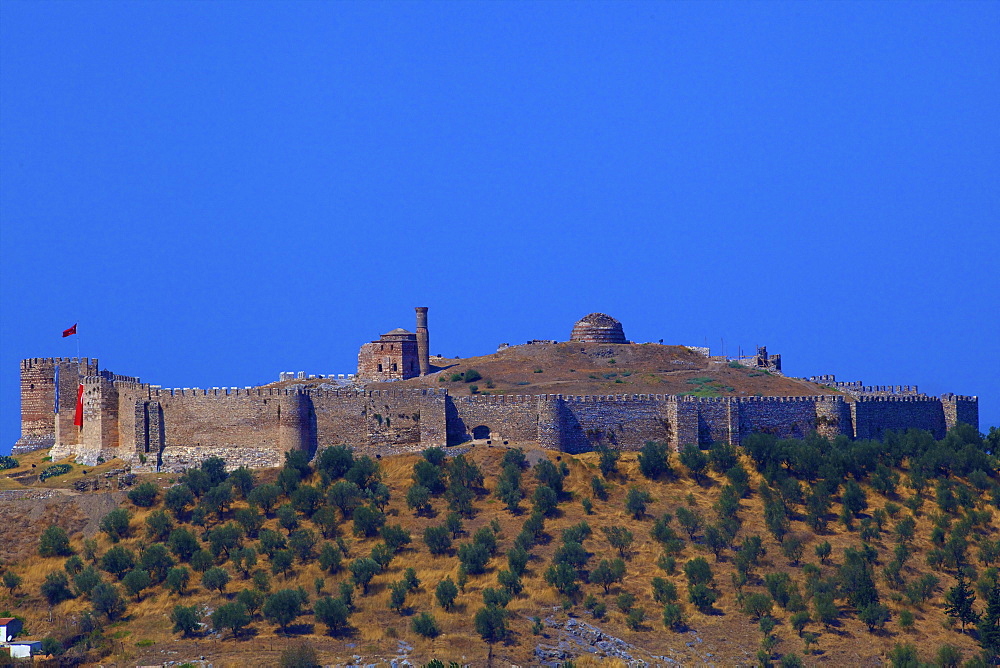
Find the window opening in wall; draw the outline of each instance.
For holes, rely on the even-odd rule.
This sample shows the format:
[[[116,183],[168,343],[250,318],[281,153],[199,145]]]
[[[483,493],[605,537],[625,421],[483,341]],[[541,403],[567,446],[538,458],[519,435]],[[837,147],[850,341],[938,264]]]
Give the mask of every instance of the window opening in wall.
[[[383,370],[383,366],[382,364],[378,364],[378,372],[382,372]]]
[[[396,372],[397,370],[397,365],[396,363],[392,363],[392,372]]]

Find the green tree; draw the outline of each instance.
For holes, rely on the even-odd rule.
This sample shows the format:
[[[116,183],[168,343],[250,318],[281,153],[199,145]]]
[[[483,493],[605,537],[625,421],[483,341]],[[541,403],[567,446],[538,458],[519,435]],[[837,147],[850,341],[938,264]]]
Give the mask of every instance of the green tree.
[[[173,609],[170,618],[174,625],[173,630],[176,633],[181,633],[185,637],[193,635],[196,630],[200,627],[201,621],[197,606],[190,606],[176,605]]]
[[[129,594],[135,596],[137,602],[141,599],[141,592],[153,583],[148,572],[139,568],[129,571],[122,580],[122,585]]]
[[[973,607],[976,596],[965,579],[963,571],[959,570],[957,584],[946,593],[944,608],[949,617],[960,621],[963,633],[967,623],[974,623],[978,622],[978,616]]]
[[[442,526],[440,527],[429,527],[424,530],[423,539],[431,554],[438,555],[443,554],[451,548],[452,541],[450,533],[446,527]]]
[[[405,498],[408,507],[415,512],[417,516],[424,515],[429,515],[432,509],[431,502],[431,493],[429,489],[419,484],[414,484],[408,488]]]
[[[416,616],[411,623],[411,630],[421,636],[428,638],[433,638],[440,634],[440,629],[434,617],[430,613],[424,612]]]
[[[688,533],[689,539],[693,541],[698,532],[703,525],[703,521],[699,513],[695,510],[690,509],[684,506],[679,506],[676,511],[678,522],[684,530]]]
[[[534,510],[547,517],[551,517],[555,514],[558,504],[558,493],[553,489],[546,485],[539,485],[536,489],[532,496],[532,502]]]
[[[602,446],[598,447],[599,457],[599,467],[602,474],[606,479],[618,473],[617,463],[620,457],[620,451]]]
[[[242,589],[237,595],[237,601],[241,603],[246,609],[249,615],[254,616],[264,603],[266,599],[264,593],[257,589]]]
[[[477,611],[474,620],[476,631],[489,646],[488,663],[492,663],[492,650],[495,643],[503,641],[507,637],[508,630],[506,625],[507,613],[501,608],[487,606]]]
[[[571,598],[576,595],[579,590],[579,585],[577,581],[578,575],[576,569],[566,563],[553,563],[546,571],[544,575],[545,581],[556,589],[559,593]]]
[[[446,611],[450,610],[458,594],[458,588],[449,576],[439,582],[435,590],[435,596],[438,602]]]
[[[94,588],[102,582],[100,575],[93,565],[89,565],[73,577],[73,584],[78,596],[83,596],[89,599]]]
[[[162,510],[158,510],[151,513],[146,519],[146,536],[150,541],[157,542],[166,542],[169,538],[170,534],[174,528],[174,525],[168,514]]]
[[[276,484],[267,483],[255,487],[250,493],[247,498],[250,503],[262,509],[265,514],[269,514],[276,504],[281,494],[280,488]]]
[[[139,560],[139,564],[140,568],[148,572],[153,584],[159,584],[165,579],[168,571],[175,565],[167,550],[161,543],[153,543],[144,550]]]
[[[72,599],[74,596],[69,587],[69,582],[66,574],[61,571],[54,571],[47,574],[45,580],[41,586],[41,593],[46,599],[50,606],[54,606],[66,600]]]
[[[322,450],[316,460],[316,468],[320,472],[324,485],[329,485],[331,481],[342,478],[354,463],[353,451],[350,447],[343,445],[337,445]]]
[[[126,609],[126,605],[117,588],[111,584],[101,583],[92,590],[91,597],[91,601],[94,612],[99,615],[104,615],[111,621],[115,621],[123,615]]]
[[[134,553],[122,546],[115,545],[104,554],[101,559],[101,569],[107,572],[114,574],[119,580],[123,578],[127,572],[133,569],[136,563]]]
[[[611,546],[618,550],[621,557],[625,558],[633,543],[633,538],[632,532],[620,525],[601,527],[608,541]]]
[[[316,554],[315,547],[318,541],[316,534],[310,529],[306,528],[302,528],[292,532],[289,536],[288,545],[301,563],[308,563],[315,559]]]
[[[689,471],[696,484],[701,485],[703,481],[705,472],[709,464],[709,458],[701,450],[697,445],[687,443],[681,451],[679,457],[681,464],[685,466]]]
[[[212,613],[211,618],[213,627],[217,630],[231,629],[234,639],[238,637],[242,629],[248,625],[251,620],[247,610],[243,604],[237,601],[222,604]]]
[[[236,549],[232,554],[231,560],[234,566],[240,573],[243,579],[249,579],[251,570],[257,565],[257,553],[254,547],[248,547]]]
[[[205,572],[202,576],[202,585],[209,590],[216,590],[221,594],[223,594],[230,580],[229,574],[224,568],[214,567]]]
[[[690,585],[709,584],[713,582],[714,577],[709,563],[702,557],[697,557],[688,561],[684,568],[684,571]]]
[[[369,506],[358,506],[353,513],[353,530],[355,535],[370,538],[376,536],[385,522],[385,515],[375,507]]]
[[[69,537],[64,529],[55,525],[49,525],[42,534],[39,541],[39,555],[43,557],[68,556],[73,554],[69,541]]]
[[[645,514],[647,506],[652,500],[651,494],[637,487],[631,486],[626,496],[625,506],[627,511],[637,520],[642,518]]]
[[[612,585],[623,580],[626,568],[623,560],[619,558],[612,561],[605,560],[601,560],[597,567],[590,572],[589,581],[592,584],[598,584],[603,587],[605,594],[608,594]]]
[[[890,619],[890,612],[887,606],[877,603],[871,603],[861,608],[858,612],[858,619],[867,625],[870,632],[883,629],[885,625]]]
[[[179,527],[171,532],[170,536],[167,542],[170,551],[183,562],[188,562],[191,558],[200,548],[200,544],[194,533],[185,527]]]
[[[271,556],[271,570],[274,575],[281,574],[286,574],[291,570],[294,557],[293,553],[289,550],[276,550]]]
[[[844,508],[853,515],[856,515],[868,507],[866,495],[859,485],[853,480],[848,480],[845,484],[842,496],[842,503]]]
[[[291,589],[284,589],[275,593],[268,598],[263,608],[263,613],[266,620],[279,626],[282,632],[286,631],[288,625],[302,613],[302,597],[298,591]]]
[[[920,665],[918,652],[916,646],[908,644],[896,644],[888,654],[888,658],[893,668],[918,668]]]
[[[172,592],[177,595],[182,595],[190,580],[191,573],[188,568],[181,566],[170,569],[165,580],[166,587]]]
[[[657,479],[672,472],[669,460],[670,451],[667,443],[648,441],[643,447],[638,458],[641,473],[646,477],[653,480]]]
[[[705,584],[689,585],[689,601],[699,609],[703,614],[710,614],[714,604],[718,597],[717,593]]]
[[[342,558],[342,553],[338,548],[330,543],[324,543],[320,550],[318,559],[321,569],[331,574],[335,574],[340,570]]]
[[[345,632],[349,627],[349,622],[350,610],[347,604],[343,600],[333,598],[329,596],[317,599],[314,605],[314,612],[316,619],[326,626],[329,634],[334,635],[338,635]]]
[[[138,507],[147,508],[151,507],[156,504],[159,495],[159,491],[155,484],[151,482],[143,482],[128,492],[128,497],[131,502]]]
[[[130,532],[130,514],[125,508],[116,508],[103,517],[99,525],[101,530],[107,534],[111,541],[116,543],[120,540],[129,536]]]
[[[165,493],[164,498],[164,505],[174,516],[176,520],[181,521],[187,517],[188,507],[194,504],[195,500],[195,496],[191,489],[188,485],[182,483],[169,488]]]
[[[381,569],[377,562],[369,557],[364,557],[352,561],[349,567],[355,587],[362,586],[363,594],[367,596],[368,590],[368,586],[371,580]]]

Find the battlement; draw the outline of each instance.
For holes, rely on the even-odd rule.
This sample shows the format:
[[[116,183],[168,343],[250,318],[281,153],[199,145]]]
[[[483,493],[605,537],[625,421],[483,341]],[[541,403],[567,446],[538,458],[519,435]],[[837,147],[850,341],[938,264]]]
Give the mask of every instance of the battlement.
[[[21,370],[28,370],[41,367],[51,367],[57,364],[82,364],[86,366],[97,368],[99,364],[98,358],[74,357],[46,357],[44,358],[27,358],[21,360]]]
[[[875,402],[940,402],[941,399],[924,395],[887,395],[856,396],[855,400],[862,403]]]
[[[978,403],[978,396],[957,395],[950,393],[946,393],[941,395],[940,399],[943,401],[959,401],[974,402]]]

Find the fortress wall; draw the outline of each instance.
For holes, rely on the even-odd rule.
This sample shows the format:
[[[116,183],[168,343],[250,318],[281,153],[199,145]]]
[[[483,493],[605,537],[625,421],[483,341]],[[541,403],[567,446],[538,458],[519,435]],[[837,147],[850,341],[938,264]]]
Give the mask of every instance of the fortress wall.
[[[66,358],[29,358],[21,361],[21,436],[11,452],[17,454],[60,444],[65,445],[59,450],[65,450],[79,442],[79,430],[74,424],[77,388],[84,376],[98,374],[98,360],[87,358]],[[59,413],[55,413],[57,367],[58,369]],[[58,450],[53,456],[60,454]]]
[[[803,437],[816,429],[816,405],[818,397],[807,396],[803,397],[741,397],[736,399],[738,407],[739,432],[742,439],[754,432],[771,433],[783,438],[796,438]]]
[[[821,395],[816,397],[815,407],[816,413],[815,423],[817,433],[831,439],[839,435],[845,435],[853,438],[854,430],[850,405],[842,396]]]
[[[84,379],[83,410],[83,426],[80,442],[76,449],[77,460],[88,465],[95,465],[99,457],[110,458],[116,455],[119,442],[119,394],[113,383],[102,375],[88,377]]]
[[[924,429],[930,431],[936,439],[942,439],[946,432],[945,413],[940,399],[928,397],[902,396],[882,396],[880,397],[859,397],[852,405],[855,438],[864,439],[876,439],[881,437],[885,431],[904,431],[910,428]]]
[[[564,396],[561,403],[562,424],[561,429],[561,450],[572,453],[588,451],[603,446],[635,451],[641,449],[646,442],[652,440],[669,442],[672,435],[669,406],[671,402],[662,395],[613,395],[609,396]]]
[[[695,402],[697,413],[697,440],[679,443],[681,448],[691,442],[703,447],[718,441],[729,443],[734,436],[732,426],[732,401],[728,398],[697,398]]]
[[[367,392],[363,402],[365,426],[362,435],[368,434],[366,443],[370,446],[388,446],[399,445],[420,446],[420,423],[421,395],[419,391],[407,390],[381,390]]]
[[[279,410],[278,393],[270,391],[253,391],[208,390],[186,388],[173,390],[151,390],[149,399],[158,401],[163,414],[163,434],[165,447],[216,446],[241,447],[277,447]]]
[[[539,397],[535,395],[473,395],[471,396],[449,396],[447,402],[446,432],[448,443],[464,442],[472,438],[477,428],[487,428],[491,439],[515,441],[533,441],[539,438]]]
[[[440,390],[429,390],[420,397],[420,442],[423,447],[430,447],[434,446],[441,447],[447,445],[447,419],[446,415],[447,407],[447,391]]]
[[[971,425],[978,431],[979,427],[979,420],[978,397],[947,394],[941,397],[946,426],[950,430],[960,423]]]

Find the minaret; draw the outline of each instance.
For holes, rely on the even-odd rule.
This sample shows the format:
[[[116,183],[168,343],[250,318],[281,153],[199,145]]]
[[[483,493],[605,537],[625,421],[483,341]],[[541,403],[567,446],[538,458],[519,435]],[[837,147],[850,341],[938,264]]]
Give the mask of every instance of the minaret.
[[[429,356],[429,336],[427,322],[427,317],[428,307],[416,307],[416,327],[417,349],[420,376],[424,376],[430,373]]]

